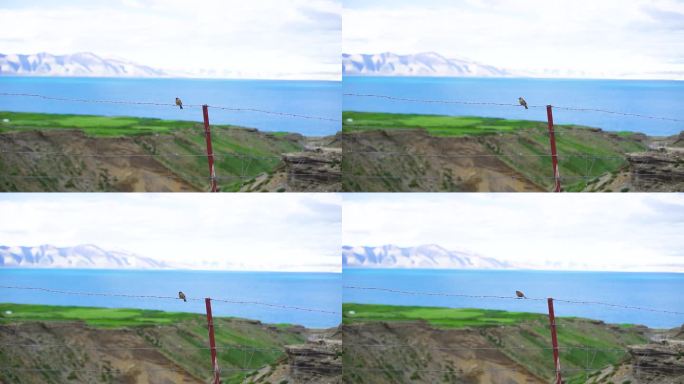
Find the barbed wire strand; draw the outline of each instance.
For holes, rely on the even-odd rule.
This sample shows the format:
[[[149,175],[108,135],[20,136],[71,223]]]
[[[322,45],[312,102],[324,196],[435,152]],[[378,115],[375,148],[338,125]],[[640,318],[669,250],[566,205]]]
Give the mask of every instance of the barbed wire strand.
[[[0,285],[0,289],[6,289],[25,290],[38,291],[57,294],[85,296],[116,297],[140,299],[180,300],[183,300],[176,296],[148,295],[139,295],[116,293],[93,292],[73,291],[69,291],[37,287],[16,286]],[[342,312],[294,306],[269,303],[257,301],[219,298],[210,298],[212,302],[218,302],[234,304],[238,304],[262,306],[291,310],[322,313],[340,315]],[[204,301],[204,298],[185,297],[189,301]]]
[[[487,102],[473,101],[449,100],[440,100],[420,99],[397,97],[385,95],[373,94],[343,93],[343,96],[355,97],[378,98],[393,101],[418,103],[433,104],[475,105],[500,106],[523,108],[523,105],[512,103]],[[551,105],[555,109],[583,112],[594,112],[612,114],[649,119],[670,121],[679,122],[684,122],[684,120],[675,118],[663,117],[614,111],[604,109],[562,106]],[[528,105],[529,108],[546,108],[546,105]]]
[[[439,292],[409,291],[386,288],[378,287],[369,287],[348,285],[344,285],[342,289],[349,289],[369,291],[380,291],[384,292],[408,295],[430,296],[453,297],[484,299],[503,299],[512,300],[535,301],[546,301],[548,298],[540,298],[528,297],[520,298],[513,296],[483,295],[460,294]],[[598,301],[588,301],[561,299],[553,298],[554,302],[558,302],[565,303],[583,305],[597,305],[625,309],[680,315],[684,315],[684,312],[658,309],[645,307],[617,304]]]
[[[344,151],[343,155],[349,154],[354,155],[377,155],[434,158],[505,158],[510,157],[533,158],[553,158],[552,154],[525,154],[521,153],[499,154],[451,154],[447,153],[435,154],[400,152],[366,151]],[[206,153],[199,154],[167,153],[151,153],[147,154],[135,153],[118,153],[114,154],[100,153],[80,153],[58,152],[23,151],[0,151],[0,154],[20,155],[79,157],[109,158],[126,157],[207,157]],[[216,152],[212,155],[216,157],[250,159],[283,159],[283,155],[258,155]],[[621,156],[607,155],[593,155],[579,153],[575,154],[560,154],[556,156],[560,161],[565,158],[600,159],[625,159]]]
[[[38,94],[0,92],[0,96],[19,97],[29,97],[55,101],[102,104],[135,105],[158,106],[177,108],[176,103],[167,103],[140,101],[120,100],[85,99],[81,98],[71,98],[57,97]],[[247,108],[229,107],[214,105],[207,105],[209,108],[237,112],[252,112],[279,116],[293,118],[327,121],[339,123],[340,119],[329,118],[317,116],[289,113],[252,108]],[[201,107],[205,104],[182,104],[186,107]]]

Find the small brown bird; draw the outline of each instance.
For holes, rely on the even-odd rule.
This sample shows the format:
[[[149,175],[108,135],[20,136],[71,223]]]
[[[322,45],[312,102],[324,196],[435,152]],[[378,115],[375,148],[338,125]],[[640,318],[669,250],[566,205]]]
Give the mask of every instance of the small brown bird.
[[[187,302],[187,300],[185,294],[181,291],[179,291],[178,294],[179,299],[181,299],[185,302]]]
[[[526,298],[525,294],[522,292],[517,290],[515,291],[517,298],[521,299]]]
[[[180,107],[180,109],[184,109],[183,108],[182,102],[180,98],[176,97],[175,102],[176,105]]]
[[[518,101],[521,106],[524,106],[525,109],[528,109],[528,107],[527,103],[523,97],[519,97]]]

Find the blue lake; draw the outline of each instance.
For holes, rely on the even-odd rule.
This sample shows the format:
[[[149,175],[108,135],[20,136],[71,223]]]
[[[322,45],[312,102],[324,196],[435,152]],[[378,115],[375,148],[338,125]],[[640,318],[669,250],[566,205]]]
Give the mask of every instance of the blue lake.
[[[38,287],[59,290],[144,295],[175,296],[180,289],[193,299],[206,297],[259,302],[339,312],[341,300],[341,274],[327,273],[305,273],[178,271],[78,270],[66,269],[0,269],[0,285]],[[154,309],[171,311],[206,313],[204,300],[183,302],[179,300],[140,299],[67,295],[35,291],[8,289],[0,289],[0,302],[55,305],[95,306],[100,307]],[[212,308],[214,316],[232,316],[259,320],[269,323],[287,323],[303,325],[309,327],[333,327],[339,325],[341,319],[339,314],[333,314],[281,309],[255,305],[234,304],[212,301]]]
[[[148,79],[41,77],[0,77],[0,92],[39,94],[52,97],[86,99],[140,101],[172,104],[178,95],[186,104],[205,104],[235,108],[251,108],[277,112],[314,116],[340,120],[341,82],[323,81],[230,80],[196,79]],[[0,96],[0,111],[31,112],[147,117],[181,120],[203,121],[201,107],[180,109],[166,106],[99,104],[43,100],[38,98]],[[330,135],[340,130],[340,122],[294,118],[251,112],[241,112],[210,109],[210,122],[216,124],[231,124],[256,128],[267,131],[289,131],[311,136]]]
[[[398,77],[350,77],[343,78],[343,93],[374,94],[403,98],[426,100],[449,100],[503,103],[517,103],[518,97],[523,96],[530,105],[553,105],[571,107],[581,107],[655,116],[684,120],[684,81],[577,80],[573,79],[444,78]],[[546,121],[546,110],[542,108],[532,108],[528,110],[519,107],[501,106],[453,105],[390,101],[385,99],[345,96],[342,102],[343,110],[359,111],[481,116]],[[635,131],[653,135],[672,135],[684,130],[684,123],[623,116],[593,112],[570,111],[554,109],[554,121],[560,124],[569,123],[591,126],[613,131]]]
[[[393,270],[345,269],[343,277],[343,285],[387,288],[396,290],[463,294],[470,295],[515,296],[515,290],[520,290],[530,297],[603,302],[631,306],[644,307],[684,313],[684,301],[681,296],[684,291],[684,274],[652,273],[557,272],[551,271]],[[495,299],[482,299],[398,294],[389,292],[343,289],[343,302],[403,305],[438,306],[460,308],[481,308],[543,313],[548,313],[546,301]],[[610,323],[626,323],[641,324],[657,328],[670,328],[684,325],[684,314],[670,314],[628,309],[621,309],[597,305],[584,305],[555,302],[556,316],[576,316],[603,320]]]

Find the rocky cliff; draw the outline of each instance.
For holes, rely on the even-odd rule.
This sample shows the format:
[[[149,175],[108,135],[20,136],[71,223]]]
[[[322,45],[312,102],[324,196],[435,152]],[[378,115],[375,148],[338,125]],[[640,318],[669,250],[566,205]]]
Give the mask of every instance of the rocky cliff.
[[[593,377],[590,383],[603,383],[607,382],[639,384],[645,383],[654,384],[684,384],[684,325],[678,330],[671,330],[655,334],[651,343],[640,345],[633,345],[628,347],[629,355],[628,359],[622,364],[608,368]]]
[[[341,191],[342,185],[342,174],[341,170],[342,156],[342,149],[336,145],[335,137],[309,139],[302,150],[283,154],[281,165],[272,173],[263,173],[247,183],[241,188],[242,192],[270,191],[283,192],[299,191],[304,192],[332,192]]]
[[[629,165],[630,180],[636,191],[646,191],[679,192],[684,191],[684,151],[672,149],[663,149],[659,151],[651,151],[639,153],[628,154],[627,158]]]
[[[341,332],[332,329],[319,331],[311,334],[306,343],[286,346],[285,351],[287,355],[279,364],[266,367],[245,380],[245,384],[254,383],[300,383],[323,384],[333,384],[342,383],[342,347]]]

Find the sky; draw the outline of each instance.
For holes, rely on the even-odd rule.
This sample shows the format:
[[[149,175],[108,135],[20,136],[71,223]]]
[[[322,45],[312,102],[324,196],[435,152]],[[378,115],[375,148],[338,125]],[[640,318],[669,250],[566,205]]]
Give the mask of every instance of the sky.
[[[343,17],[343,52],[348,53],[374,53],[389,52],[407,54],[433,51],[449,58],[465,58],[507,69],[527,71],[557,70],[566,71],[571,70],[612,77],[651,77],[684,78],[684,0],[480,0],[344,0]]]
[[[267,0],[251,1],[229,0],[199,0],[195,1],[165,0],[3,0],[0,4],[0,23],[2,30],[0,37],[0,53],[38,53],[69,54],[79,52],[92,52],[103,57],[121,58],[174,73],[192,73],[214,71],[211,76],[238,78],[278,78],[339,80],[341,71],[340,61],[341,47],[341,0]]]
[[[0,194],[0,210],[3,218],[0,222],[0,245],[19,246],[33,246],[48,244],[62,247],[83,244],[94,244],[105,249],[124,250],[163,261],[186,264],[193,268],[213,268],[237,270],[310,271],[340,272],[341,196],[336,194],[106,194],[7,194]]]
[[[343,204],[342,244],[354,246],[376,246],[390,244],[406,247],[428,244],[436,244],[451,250],[464,250],[528,266],[540,266],[548,263],[557,264],[563,269],[631,271],[684,271],[684,194],[413,194],[345,194]]]

